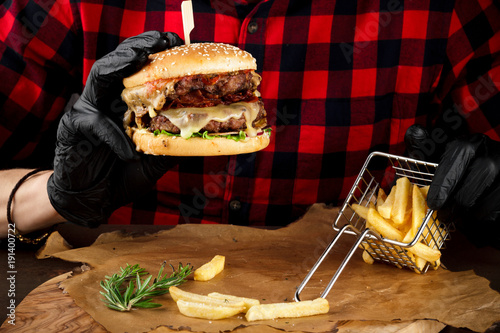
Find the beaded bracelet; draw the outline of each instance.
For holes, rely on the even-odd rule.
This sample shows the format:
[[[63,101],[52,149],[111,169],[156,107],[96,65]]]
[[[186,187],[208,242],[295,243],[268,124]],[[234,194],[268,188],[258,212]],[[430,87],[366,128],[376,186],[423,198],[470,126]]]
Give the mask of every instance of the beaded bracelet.
[[[36,245],[45,240],[50,234],[53,228],[47,232],[38,237],[34,238],[30,238],[22,235],[15,226],[15,224],[12,219],[11,212],[11,208],[14,196],[17,191],[24,182],[31,176],[44,170],[46,170],[42,168],[38,168],[29,172],[20,179],[16,184],[10,194],[7,204],[7,217],[8,225],[14,227],[15,237],[23,243],[29,244]]]

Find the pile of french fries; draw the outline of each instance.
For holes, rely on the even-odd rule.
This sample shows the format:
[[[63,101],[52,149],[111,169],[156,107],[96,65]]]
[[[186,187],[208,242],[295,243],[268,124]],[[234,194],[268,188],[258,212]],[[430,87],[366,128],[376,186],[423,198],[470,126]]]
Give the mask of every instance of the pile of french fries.
[[[366,220],[366,228],[370,228],[385,238],[409,244],[416,236],[426,216],[428,208],[426,203],[426,199],[429,186],[421,187],[410,182],[408,178],[402,176],[391,189],[388,196],[381,187],[378,192],[375,204],[371,202],[366,206],[353,203],[352,208],[358,215]],[[424,230],[418,242],[412,247],[398,249],[406,254],[416,266],[415,272],[421,273],[429,262],[435,270],[439,267],[441,254],[439,250],[439,244],[436,244],[436,236],[444,234],[437,221],[435,215],[429,221],[429,225]],[[373,257],[377,257],[368,241],[361,244],[363,250],[363,260],[370,264],[374,262]]]
[[[184,291],[177,287],[170,287],[169,292],[172,298],[176,303],[179,310],[184,316],[213,320],[217,320],[231,317],[240,314],[245,314],[246,321],[251,321],[282,318],[294,318],[314,315],[328,313],[329,309],[329,304],[326,299],[320,298],[310,301],[290,302],[282,303],[262,304],[256,299],[223,294],[215,292],[205,295]],[[225,257],[217,255],[209,262],[203,265],[194,272],[194,281],[208,281],[214,277],[224,269]]]

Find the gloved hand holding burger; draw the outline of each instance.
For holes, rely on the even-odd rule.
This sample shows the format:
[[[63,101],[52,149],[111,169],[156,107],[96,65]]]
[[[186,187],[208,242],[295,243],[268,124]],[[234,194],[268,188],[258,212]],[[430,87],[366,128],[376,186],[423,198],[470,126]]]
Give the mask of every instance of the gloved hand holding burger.
[[[230,155],[255,152],[266,147],[270,140],[265,111],[258,89],[261,78],[256,72],[256,61],[249,53],[230,45],[215,43],[184,44],[176,34],[151,31],[125,40],[112,52],[97,61],[92,68],[85,89],[70,111],[63,116],[59,126],[54,171],[48,183],[49,199],[58,213],[69,221],[91,227],[104,223],[114,210],[148,192],[165,172],[177,164],[181,156],[201,156]],[[126,105],[118,97],[121,96]]]

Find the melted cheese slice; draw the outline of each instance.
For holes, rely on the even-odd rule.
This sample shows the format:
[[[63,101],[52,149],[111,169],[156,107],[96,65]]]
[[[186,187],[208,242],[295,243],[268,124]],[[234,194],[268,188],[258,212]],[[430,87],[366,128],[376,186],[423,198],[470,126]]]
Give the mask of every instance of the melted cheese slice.
[[[180,136],[185,139],[189,138],[194,133],[198,132],[211,121],[224,122],[230,120],[231,118],[238,119],[244,114],[245,119],[247,136],[253,137],[257,135],[258,130],[251,125],[258,115],[259,109],[258,103],[253,103],[239,102],[228,105],[219,105],[211,107],[197,108],[180,108],[161,111],[160,114],[169,119],[174,125],[180,129]]]
[[[144,106],[148,109],[149,115],[153,119],[157,114],[156,110],[160,110],[163,106],[166,100],[166,95],[173,94],[176,80],[163,80],[155,85],[151,84],[146,84],[130,88],[124,89],[121,96],[123,100],[134,113],[138,106]]]

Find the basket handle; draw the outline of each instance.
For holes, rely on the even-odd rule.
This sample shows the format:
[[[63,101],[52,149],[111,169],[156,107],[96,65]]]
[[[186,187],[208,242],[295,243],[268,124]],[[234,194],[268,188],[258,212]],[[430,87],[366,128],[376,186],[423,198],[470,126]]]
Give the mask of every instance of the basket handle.
[[[370,232],[370,229],[366,229],[362,232],[358,231],[355,227],[349,224],[347,224],[342,227],[338,233],[332,240],[318,259],[297,289],[295,293],[295,301],[300,301],[300,295],[303,290],[306,286],[309,281],[323,261],[327,257],[329,253],[336,243],[344,233],[350,229],[354,231],[358,236],[354,244],[351,248],[346,256],[338,268],[330,281],[327,286],[324,290],[320,297],[325,299],[350,259],[363,240],[367,233]]]

